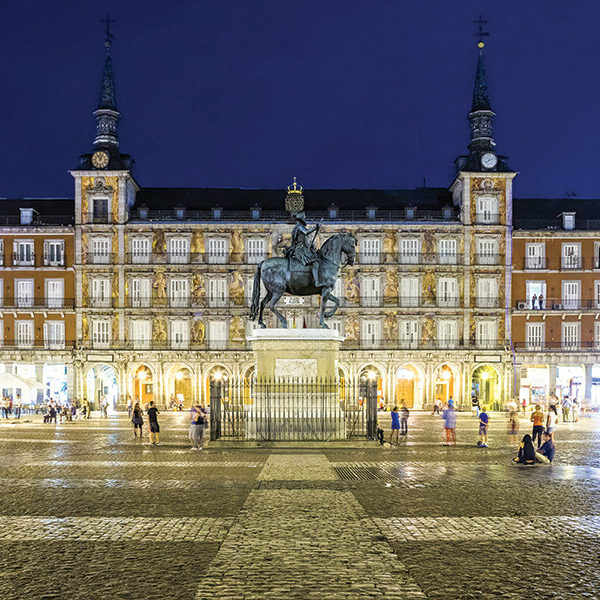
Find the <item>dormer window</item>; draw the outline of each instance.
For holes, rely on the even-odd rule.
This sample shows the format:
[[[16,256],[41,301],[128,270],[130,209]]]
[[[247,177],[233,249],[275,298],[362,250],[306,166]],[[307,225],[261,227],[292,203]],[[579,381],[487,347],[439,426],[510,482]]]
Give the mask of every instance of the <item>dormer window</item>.
[[[563,230],[575,230],[575,220],[576,212],[562,212],[563,222]]]
[[[181,220],[185,219],[184,218],[185,212],[185,207],[181,206],[177,206],[174,210],[175,210],[175,215],[176,219]]]
[[[367,206],[366,209],[366,213],[368,218],[371,219],[376,219],[377,207],[373,206]]]
[[[448,206],[444,206],[442,209],[442,216],[443,220],[451,220],[452,218],[452,207]]]
[[[251,209],[251,216],[253,220],[259,220],[261,215],[261,207],[257,204],[255,204]]]
[[[20,208],[20,224],[23,225],[28,225],[32,224],[33,220],[33,216],[34,210],[31,208]]]
[[[141,205],[138,210],[139,218],[143,220],[147,220],[148,218],[148,207],[145,205]]]
[[[212,213],[213,219],[218,220],[222,219],[222,208],[218,206],[214,207],[212,207]]]
[[[328,211],[329,215],[329,219],[337,219],[338,217],[339,211],[339,207],[333,203],[329,206]]]
[[[406,207],[405,208],[405,218],[408,220],[414,220],[416,217],[416,212],[417,208],[413,206],[408,206]]]

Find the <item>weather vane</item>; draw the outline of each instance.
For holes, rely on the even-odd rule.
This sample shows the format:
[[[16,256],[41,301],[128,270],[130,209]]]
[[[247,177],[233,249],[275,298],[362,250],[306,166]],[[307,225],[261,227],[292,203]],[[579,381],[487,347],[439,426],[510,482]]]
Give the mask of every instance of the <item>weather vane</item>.
[[[479,15],[478,20],[472,22],[478,26],[478,32],[474,35],[477,35],[479,39],[477,46],[482,49],[484,45],[483,38],[490,35],[488,31],[484,31],[483,26],[488,23],[487,19],[483,19],[482,15]]]
[[[115,19],[111,18],[110,13],[107,13],[107,17],[100,22],[105,23],[105,44],[108,48],[111,44],[113,37],[113,35],[110,30],[111,23],[116,23]]]

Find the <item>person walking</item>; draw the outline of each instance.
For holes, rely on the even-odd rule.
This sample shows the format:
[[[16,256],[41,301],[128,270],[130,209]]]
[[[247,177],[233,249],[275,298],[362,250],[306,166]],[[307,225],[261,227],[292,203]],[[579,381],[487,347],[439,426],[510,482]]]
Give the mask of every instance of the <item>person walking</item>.
[[[577,398],[574,398],[572,403],[572,407],[571,411],[572,415],[572,422],[574,423],[578,422],[579,416],[579,404]]]
[[[191,407],[190,412],[190,424],[189,437],[192,445],[191,450],[202,450],[204,441],[204,432],[206,424],[206,420],[204,410],[200,405],[196,404]]]
[[[400,435],[406,435],[408,430],[408,426],[407,426],[409,415],[409,410],[406,406],[404,400],[401,405],[400,416],[400,429],[401,427]]]
[[[522,409],[522,413],[525,414],[526,412],[527,401],[524,397],[521,402]]]
[[[444,445],[449,447],[450,443],[456,445],[456,435],[455,431],[456,425],[456,412],[454,408],[454,402],[451,397],[448,401],[448,406],[443,410],[442,417],[444,421],[445,435],[446,443],[445,441]]]
[[[130,419],[132,418],[133,404],[131,397],[132,396],[127,395],[127,404],[128,416]]]
[[[487,435],[489,423],[489,416],[484,409],[479,415],[479,434],[480,438],[478,442],[478,447],[488,447],[488,437]]]
[[[541,444],[541,436],[544,429],[544,414],[539,404],[537,404],[534,411],[531,415],[530,420],[533,424],[532,435],[532,441],[534,444],[537,436],[538,441],[537,446],[539,448]]]
[[[478,396],[475,392],[472,397],[472,415],[476,417],[478,417],[480,412],[480,405]]]
[[[149,401],[149,407],[147,411],[149,428],[149,434],[150,444],[155,445],[160,445],[159,438],[160,429],[158,422],[158,417],[159,411],[154,405],[154,401]]]
[[[140,403],[136,403],[132,410],[132,416],[131,420],[133,424],[134,430],[134,437],[138,439],[138,430],[139,432],[139,439],[142,440],[143,430],[143,412],[139,404]]]
[[[439,415],[441,412],[441,405],[442,403],[440,398],[436,398],[434,402],[433,408],[432,415]]]
[[[390,436],[389,443],[392,444],[392,440],[395,436],[395,442],[397,446],[399,442],[399,432],[400,428],[398,408],[397,406],[394,406],[391,412],[391,431]]]

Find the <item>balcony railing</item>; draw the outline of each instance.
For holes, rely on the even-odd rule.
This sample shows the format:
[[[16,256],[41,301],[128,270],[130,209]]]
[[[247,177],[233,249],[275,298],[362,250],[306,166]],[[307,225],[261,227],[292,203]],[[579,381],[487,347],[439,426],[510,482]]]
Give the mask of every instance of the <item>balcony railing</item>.
[[[69,226],[73,224],[74,220],[73,215],[53,215],[33,214],[31,223],[25,224],[21,224],[21,215],[6,215],[0,216],[0,226],[20,226],[24,227],[47,226]]]
[[[29,309],[33,308],[56,309],[72,309],[75,305],[75,298],[29,298],[21,296],[9,297],[0,298],[0,308],[8,308]]]
[[[600,299],[580,299],[548,298],[536,299],[531,298],[523,300],[516,300],[515,307],[516,310],[532,311],[571,311],[594,310],[600,310]]]
[[[534,341],[514,342],[513,347],[517,352],[529,351],[527,352],[548,351],[546,350],[565,352],[578,352],[591,351],[600,352],[600,341],[580,341],[566,340],[564,341],[546,341],[542,342]]]

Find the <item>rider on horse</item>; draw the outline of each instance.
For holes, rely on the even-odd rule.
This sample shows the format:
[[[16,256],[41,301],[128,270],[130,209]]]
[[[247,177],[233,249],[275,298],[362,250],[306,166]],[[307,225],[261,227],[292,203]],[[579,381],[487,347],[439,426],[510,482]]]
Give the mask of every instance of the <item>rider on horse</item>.
[[[314,245],[314,238],[309,241],[309,236],[314,233],[316,237],[321,225],[321,222],[309,229],[307,225],[305,213],[302,211],[296,215],[296,224],[292,232],[291,247],[286,250],[285,254],[290,261],[290,268],[294,269],[290,259],[293,259],[304,266],[312,265],[312,269],[315,285],[320,286],[321,284],[319,274],[319,258]]]

